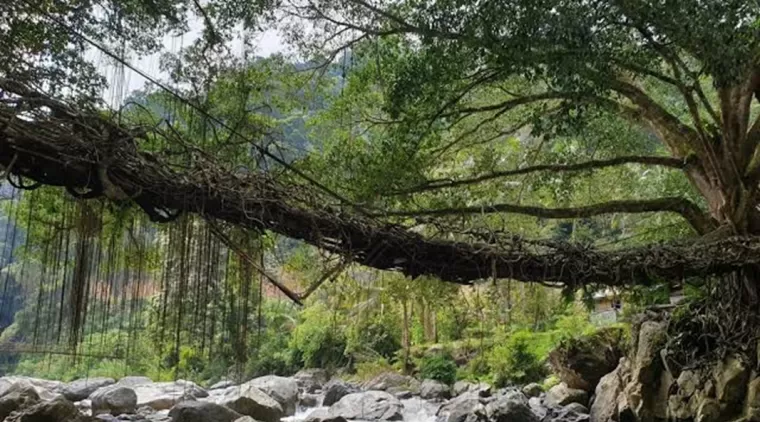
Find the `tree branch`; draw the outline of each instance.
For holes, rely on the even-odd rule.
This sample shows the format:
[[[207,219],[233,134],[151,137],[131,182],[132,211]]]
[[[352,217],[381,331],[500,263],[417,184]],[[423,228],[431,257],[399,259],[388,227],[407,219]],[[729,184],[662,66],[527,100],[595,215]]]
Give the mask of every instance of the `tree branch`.
[[[450,179],[433,179],[422,185],[392,193],[396,195],[408,194],[475,184],[499,178],[544,171],[561,172],[573,172],[617,166],[628,164],[639,164],[660,166],[681,169],[685,168],[691,163],[687,160],[669,157],[647,156],[624,156],[603,160],[594,160],[586,162],[571,164],[544,164],[511,170],[498,171],[471,178],[454,180]]]
[[[433,209],[393,211],[371,214],[376,217],[406,217],[439,216],[504,213],[520,214],[549,219],[575,219],[615,213],[634,214],[656,212],[669,212],[679,214],[700,234],[704,234],[712,230],[714,226],[708,216],[695,204],[683,198],[675,197],[668,197],[648,200],[625,200],[613,201],[586,206],[565,208],[549,208],[508,204],[501,204]]]

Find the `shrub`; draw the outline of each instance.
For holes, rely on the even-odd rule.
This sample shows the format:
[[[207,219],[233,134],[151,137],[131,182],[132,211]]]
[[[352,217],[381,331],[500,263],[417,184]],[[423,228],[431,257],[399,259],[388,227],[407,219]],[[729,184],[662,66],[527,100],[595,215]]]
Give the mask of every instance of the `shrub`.
[[[535,350],[531,350],[532,343],[537,337],[526,331],[519,331],[509,336],[505,342],[493,348],[489,357],[489,362],[492,372],[495,386],[500,387],[512,384],[523,384],[540,380],[547,373],[542,361]]]
[[[437,353],[423,357],[419,366],[420,376],[425,379],[431,379],[439,381],[449,385],[453,384],[456,380],[457,368],[456,364],[451,356],[447,353]]]

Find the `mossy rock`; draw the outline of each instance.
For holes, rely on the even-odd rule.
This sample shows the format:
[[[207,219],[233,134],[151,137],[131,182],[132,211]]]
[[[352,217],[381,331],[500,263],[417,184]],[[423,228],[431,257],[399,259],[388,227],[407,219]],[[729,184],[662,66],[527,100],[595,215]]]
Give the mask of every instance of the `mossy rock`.
[[[584,390],[588,392],[592,392],[602,377],[611,372],[616,368],[621,358],[625,356],[628,339],[628,334],[624,327],[615,326],[603,328],[590,335],[564,340],[549,354],[549,362],[553,370],[561,380],[570,388]]]

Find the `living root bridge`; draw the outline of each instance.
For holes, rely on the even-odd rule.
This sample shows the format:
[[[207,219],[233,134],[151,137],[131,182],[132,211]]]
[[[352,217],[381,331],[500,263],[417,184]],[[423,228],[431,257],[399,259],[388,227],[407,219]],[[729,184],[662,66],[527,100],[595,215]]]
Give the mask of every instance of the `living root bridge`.
[[[116,199],[95,182],[102,171],[114,186],[152,215],[165,215],[168,210],[190,212],[248,229],[267,229],[344,256],[353,261],[374,268],[400,271],[410,276],[433,275],[447,281],[466,284],[476,280],[493,276],[524,281],[553,282],[571,286],[593,283],[613,286],[637,283],[647,284],[655,278],[679,280],[684,277],[728,273],[749,265],[760,264],[760,238],[733,238],[707,243],[656,246],[616,251],[597,251],[570,246],[532,250],[518,243],[509,246],[451,241],[425,237],[407,229],[347,208],[332,205],[314,189],[274,179],[265,174],[236,175],[202,154],[196,155],[191,169],[179,169],[156,155],[139,151],[139,138],[94,114],[85,115],[7,81],[0,81],[0,87],[15,94],[0,103],[0,163],[12,178],[23,177],[41,184],[67,187],[70,191]]]

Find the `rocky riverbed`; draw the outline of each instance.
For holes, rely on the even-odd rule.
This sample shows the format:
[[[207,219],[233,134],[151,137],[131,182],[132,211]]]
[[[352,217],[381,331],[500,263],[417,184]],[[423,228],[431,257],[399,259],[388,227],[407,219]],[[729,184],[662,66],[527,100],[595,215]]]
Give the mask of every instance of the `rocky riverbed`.
[[[144,377],[127,377],[117,380],[106,378],[88,378],[66,383],[32,378],[11,376],[0,378],[0,419],[10,422],[33,421],[68,422],[101,421],[186,422],[342,422],[356,420],[371,421],[441,422],[572,422],[589,420],[586,393],[561,386],[545,393],[536,385],[495,390],[488,385],[459,382],[451,387],[432,380],[421,381],[394,373],[383,374],[360,386],[338,379],[329,380],[324,371],[308,369],[290,377],[266,376],[240,383],[223,381],[204,389],[191,381],[156,382]]]

